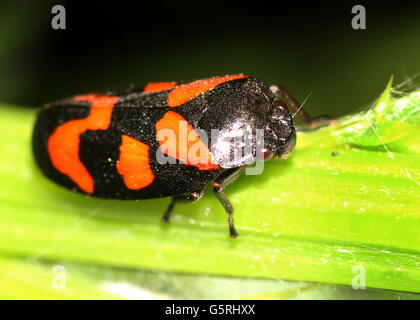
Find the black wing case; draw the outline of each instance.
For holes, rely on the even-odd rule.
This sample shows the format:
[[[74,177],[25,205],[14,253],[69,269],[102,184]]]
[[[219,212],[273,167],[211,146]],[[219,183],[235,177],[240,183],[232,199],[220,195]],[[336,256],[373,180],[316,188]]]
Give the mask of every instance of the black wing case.
[[[93,192],[91,193],[85,191],[67,175],[62,173],[53,165],[47,148],[48,140],[58,127],[72,120],[85,119],[89,116],[92,106],[92,102],[68,100],[55,103],[41,109],[38,115],[33,134],[33,146],[36,162],[46,176],[64,187],[83,193],[87,193],[97,197],[112,199],[144,199],[164,197],[195,191],[202,188],[219,174],[219,170],[205,171],[199,170],[193,166],[188,166],[181,163],[171,164],[162,164],[157,161],[157,156],[160,152],[156,137],[155,124],[167,112],[178,108],[167,108],[167,91],[151,93],[133,93],[129,90],[125,90],[123,95],[118,96],[118,102],[113,106],[110,126],[104,130],[87,130],[80,134],[80,139],[78,156],[80,161],[92,177],[94,184]],[[117,167],[123,135],[126,135],[149,146],[149,152],[150,168],[154,177],[153,182],[146,187],[136,190],[127,188],[123,178],[118,172]],[[101,96],[113,96],[114,92],[107,92]]]

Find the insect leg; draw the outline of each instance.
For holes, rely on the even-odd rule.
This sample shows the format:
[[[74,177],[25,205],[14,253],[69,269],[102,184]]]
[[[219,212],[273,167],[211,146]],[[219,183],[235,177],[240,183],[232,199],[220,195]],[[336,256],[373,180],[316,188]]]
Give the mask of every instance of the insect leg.
[[[200,199],[204,193],[204,187],[203,189],[187,194],[179,195],[172,197],[171,203],[169,205],[162,217],[162,221],[166,223],[169,223],[171,214],[176,203],[188,203],[196,201]]]
[[[217,198],[220,202],[228,214],[228,218],[229,228],[230,237],[235,238],[239,235],[238,234],[234,226],[233,215],[234,210],[232,205],[226,196],[223,192],[224,188],[238,178],[243,172],[243,167],[237,168],[229,169],[223,172],[213,181],[212,186],[214,192]]]
[[[290,93],[284,86],[280,85],[270,85],[270,91],[274,94],[277,99],[282,99],[293,112],[293,116],[297,116],[300,121],[307,127],[313,128],[331,122],[332,118],[328,116],[321,116],[313,118],[303,109],[301,105]]]

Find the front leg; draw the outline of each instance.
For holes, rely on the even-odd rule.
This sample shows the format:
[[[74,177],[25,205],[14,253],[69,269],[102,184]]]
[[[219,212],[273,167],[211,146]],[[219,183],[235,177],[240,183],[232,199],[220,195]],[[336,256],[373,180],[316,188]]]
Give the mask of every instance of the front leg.
[[[232,205],[224,193],[222,192],[227,185],[231,183],[239,177],[243,172],[243,167],[237,168],[229,169],[223,172],[213,181],[212,186],[214,192],[217,198],[220,202],[228,214],[228,218],[229,228],[230,237],[235,238],[239,235],[236,230],[234,225],[233,214],[234,210]]]
[[[174,207],[176,203],[189,203],[194,202],[198,200],[203,196],[204,192],[204,187],[203,189],[193,192],[187,194],[179,195],[172,197],[171,203],[169,205],[162,217],[162,221],[166,223],[169,223],[172,212]]]
[[[276,99],[283,100],[293,113],[292,116],[293,117],[297,116],[300,121],[304,124],[307,129],[315,128],[323,125],[332,123],[333,119],[328,116],[324,116],[312,117],[303,109],[301,104],[296,100],[284,86],[280,85],[270,85],[270,91],[275,95]]]

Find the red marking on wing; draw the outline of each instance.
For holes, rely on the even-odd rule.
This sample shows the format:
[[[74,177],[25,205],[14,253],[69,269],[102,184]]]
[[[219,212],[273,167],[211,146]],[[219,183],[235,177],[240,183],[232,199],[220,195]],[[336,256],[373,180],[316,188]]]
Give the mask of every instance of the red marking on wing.
[[[181,85],[173,89],[168,95],[168,105],[171,107],[175,107],[179,106],[193,98],[201,94],[214,88],[218,85],[225,82],[229,81],[249,77],[244,75],[230,75],[232,76],[217,77],[203,80],[199,80],[189,83]]]
[[[104,130],[108,129],[111,121],[112,109],[119,98],[108,96],[98,96],[91,94],[90,95],[78,96],[72,99],[76,101],[87,101],[92,103],[89,116],[83,119],[71,120],[56,128],[52,135],[48,138],[47,146],[51,161],[54,167],[62,173],[68,176],[84,191],[88,193],[93,193],[94,189],[94,183],[93,179],[79,158],[79,153],[80,135],[87,130]]]
[[[154,83],[151,83],[145,86],[146,87],[142,90],[145,92],[155,92],[167,90],[173,88],[175,85],[176,87],[176,82],[158,82]]]
[[[123,176],[124,182],[127,188],[135,190],[138,190],[146,187],[152,183],[154,179],[154,175],[150,167],[149,146],[137,140],[126,135],[122,135],[122,143],[120,147],[120,155],[117,164],[117,171]]]
[[[218,170],[220,168],[215,161],[210,151],[193,128],[180,114],[170,111],[169,111],[155,124],[158,142],[163,153],[181,161],[185,164],[194,166],[201,170]]]

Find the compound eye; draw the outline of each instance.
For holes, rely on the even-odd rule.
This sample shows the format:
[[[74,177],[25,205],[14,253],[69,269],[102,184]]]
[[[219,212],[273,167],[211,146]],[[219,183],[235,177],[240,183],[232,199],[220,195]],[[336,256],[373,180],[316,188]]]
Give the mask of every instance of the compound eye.
[[[263,156],[264,161],[267,161],[273,158],[273,152],[270,150],[266,148],[265,148],[262,150]]]
[[[273,158],[273,152],[267,148],[264,147],[258,151],[257,152],[257,159],[265,161],[271,160],[269,159]]]
[[[274,102],[275,106],[283,110],[287,110],[288,109],[286,103],[280,100],[275,100]]]

